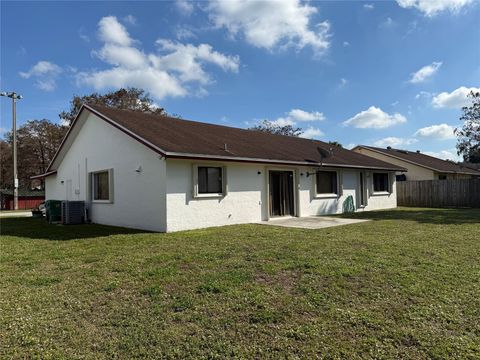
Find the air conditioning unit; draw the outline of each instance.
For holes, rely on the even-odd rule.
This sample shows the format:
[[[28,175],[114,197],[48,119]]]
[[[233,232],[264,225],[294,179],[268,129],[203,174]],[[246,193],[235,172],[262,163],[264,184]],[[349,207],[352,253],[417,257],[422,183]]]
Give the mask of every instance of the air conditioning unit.
[[[62,201],[61,208],[61,214],[62,224],[81,224],[85,222],[85,201]]]

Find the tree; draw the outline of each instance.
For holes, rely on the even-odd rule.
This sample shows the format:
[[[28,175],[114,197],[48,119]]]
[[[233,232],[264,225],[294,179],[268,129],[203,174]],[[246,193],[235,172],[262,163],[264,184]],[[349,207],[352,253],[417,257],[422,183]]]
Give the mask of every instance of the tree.
[[[248,129],[252,130],[265,132],[277,135],[293,136],[297,137],[303,133],[303,130],[300,128],[295,128],[291,125],[287,125],[281,126],[272,122],[268,120],[263,120],[261,123]]]
[[[339,147],[339,148],[343,148],[342,144],[337,141],[329,141],[328,143],[331,145]]]
[[[461,128],[457,128],[453,131],[457,137],[457,151],[458,155],[463,155],[464,161],[474,163],[480,163],[480,92],[473,92],[472,90],[468,96],[472,99],[472,105],[468,107],[463,107],[462,110],[463,114],[460,118],[463,124]]]
[[[44,173],[55,154],[66,132],[67,127],[50,122],[49,120],[44,119],[42,120],[31,120],[26,123],[17,129],[17,156],[19,187],[29,187],[31,183],[30,177],[39,174]],[[1,188],[12,188],[13,184],[13,156],[12,152],[13,134],[10,132],[5,135],[6,140],[0,143],[2,153],[1,156]]]
[[[164,109],[155,105],[153,99],[143,89],[133,88],[122,89],[116,91],[108,92],[104,94],[95,93],[88,95],[81,96],[75,95],[70,102],[70,109],[67,111],[62,111],[59,115],[60,118],[68,124],[72,123],[79,111],[83,103],[89,104],[100,105],[121,109],[126,109],[145,112],[153,114],[166,115],[166,113]]]
[[[8,142],[4,140],[0,140],[0,188],[13,188],[13,172],[12,151],[12,147]]]

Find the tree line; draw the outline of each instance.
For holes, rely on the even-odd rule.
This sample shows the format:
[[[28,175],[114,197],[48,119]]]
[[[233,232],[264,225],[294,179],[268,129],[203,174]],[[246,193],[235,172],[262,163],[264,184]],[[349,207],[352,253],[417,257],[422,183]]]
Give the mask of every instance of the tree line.
[[[165,109],[155,104],[152,98],[144,90],[135,88],[128,88],[101,94],[97,93],[81,96],[75,95],[70,102],[69,109],[60,113],[61,125],[47,119],[35,120],[29,120],[17,129],[17,156],[19,188],[27,188],[31,186],[30,176],[44,173],[55,154],[70,125],[78,113],[83,103],[100,105],[122,109],[127,109],[161,115],[168,115]],[[463,156],[465,162],[480,163],[480,92],[472,92],[468,95],[472,100],[472,106],[462,107],[462,115],[460,119],[462,126],[455,129],[455,133],[458,139],[457,146],[457,153]],[[0,188],[13,188],[13,156],[12,151],[13,135],[8,131],[0,141]],[[299,136],[304,132],[301,128],[290,126],[280,126],[269,120],[265,120],[249,129],[280,135],[293,136]],[[331,145],[342,147],[340,143],[332,140]],[[40,181],[39,186],[44,186]]]

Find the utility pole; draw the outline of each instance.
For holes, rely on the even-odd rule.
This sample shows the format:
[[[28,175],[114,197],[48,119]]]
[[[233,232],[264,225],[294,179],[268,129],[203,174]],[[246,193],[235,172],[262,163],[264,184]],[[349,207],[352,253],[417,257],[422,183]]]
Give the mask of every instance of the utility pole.
[[[16,103],[17,99],[22,99],[22,96],[14,92],[0,92],[0,96],[4,96],[8,97],[12,99],[12,106],[13,136],[13,166],[14,188],[14,210],[18,210],[18,187],[19,185],[17,171],[17,147],[16,124]]]

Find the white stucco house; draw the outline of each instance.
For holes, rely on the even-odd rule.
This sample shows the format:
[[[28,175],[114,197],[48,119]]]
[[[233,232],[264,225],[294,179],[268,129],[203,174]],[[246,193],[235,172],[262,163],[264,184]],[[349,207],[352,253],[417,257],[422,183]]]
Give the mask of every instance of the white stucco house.
[[[356,211],[396,208],[395,172],[406,170],[398,166],[319,141],[271,134],[255,131],[184,120],[132,111],[84,105],[71,126],[46,173],[39,176],[45,177],[46,199],[67,200],[85,200],[89,219],[95,223],[166,232],[242,223],[253,223],[281,216],[305,216],[342,213],[345,199],[353,200]]]

